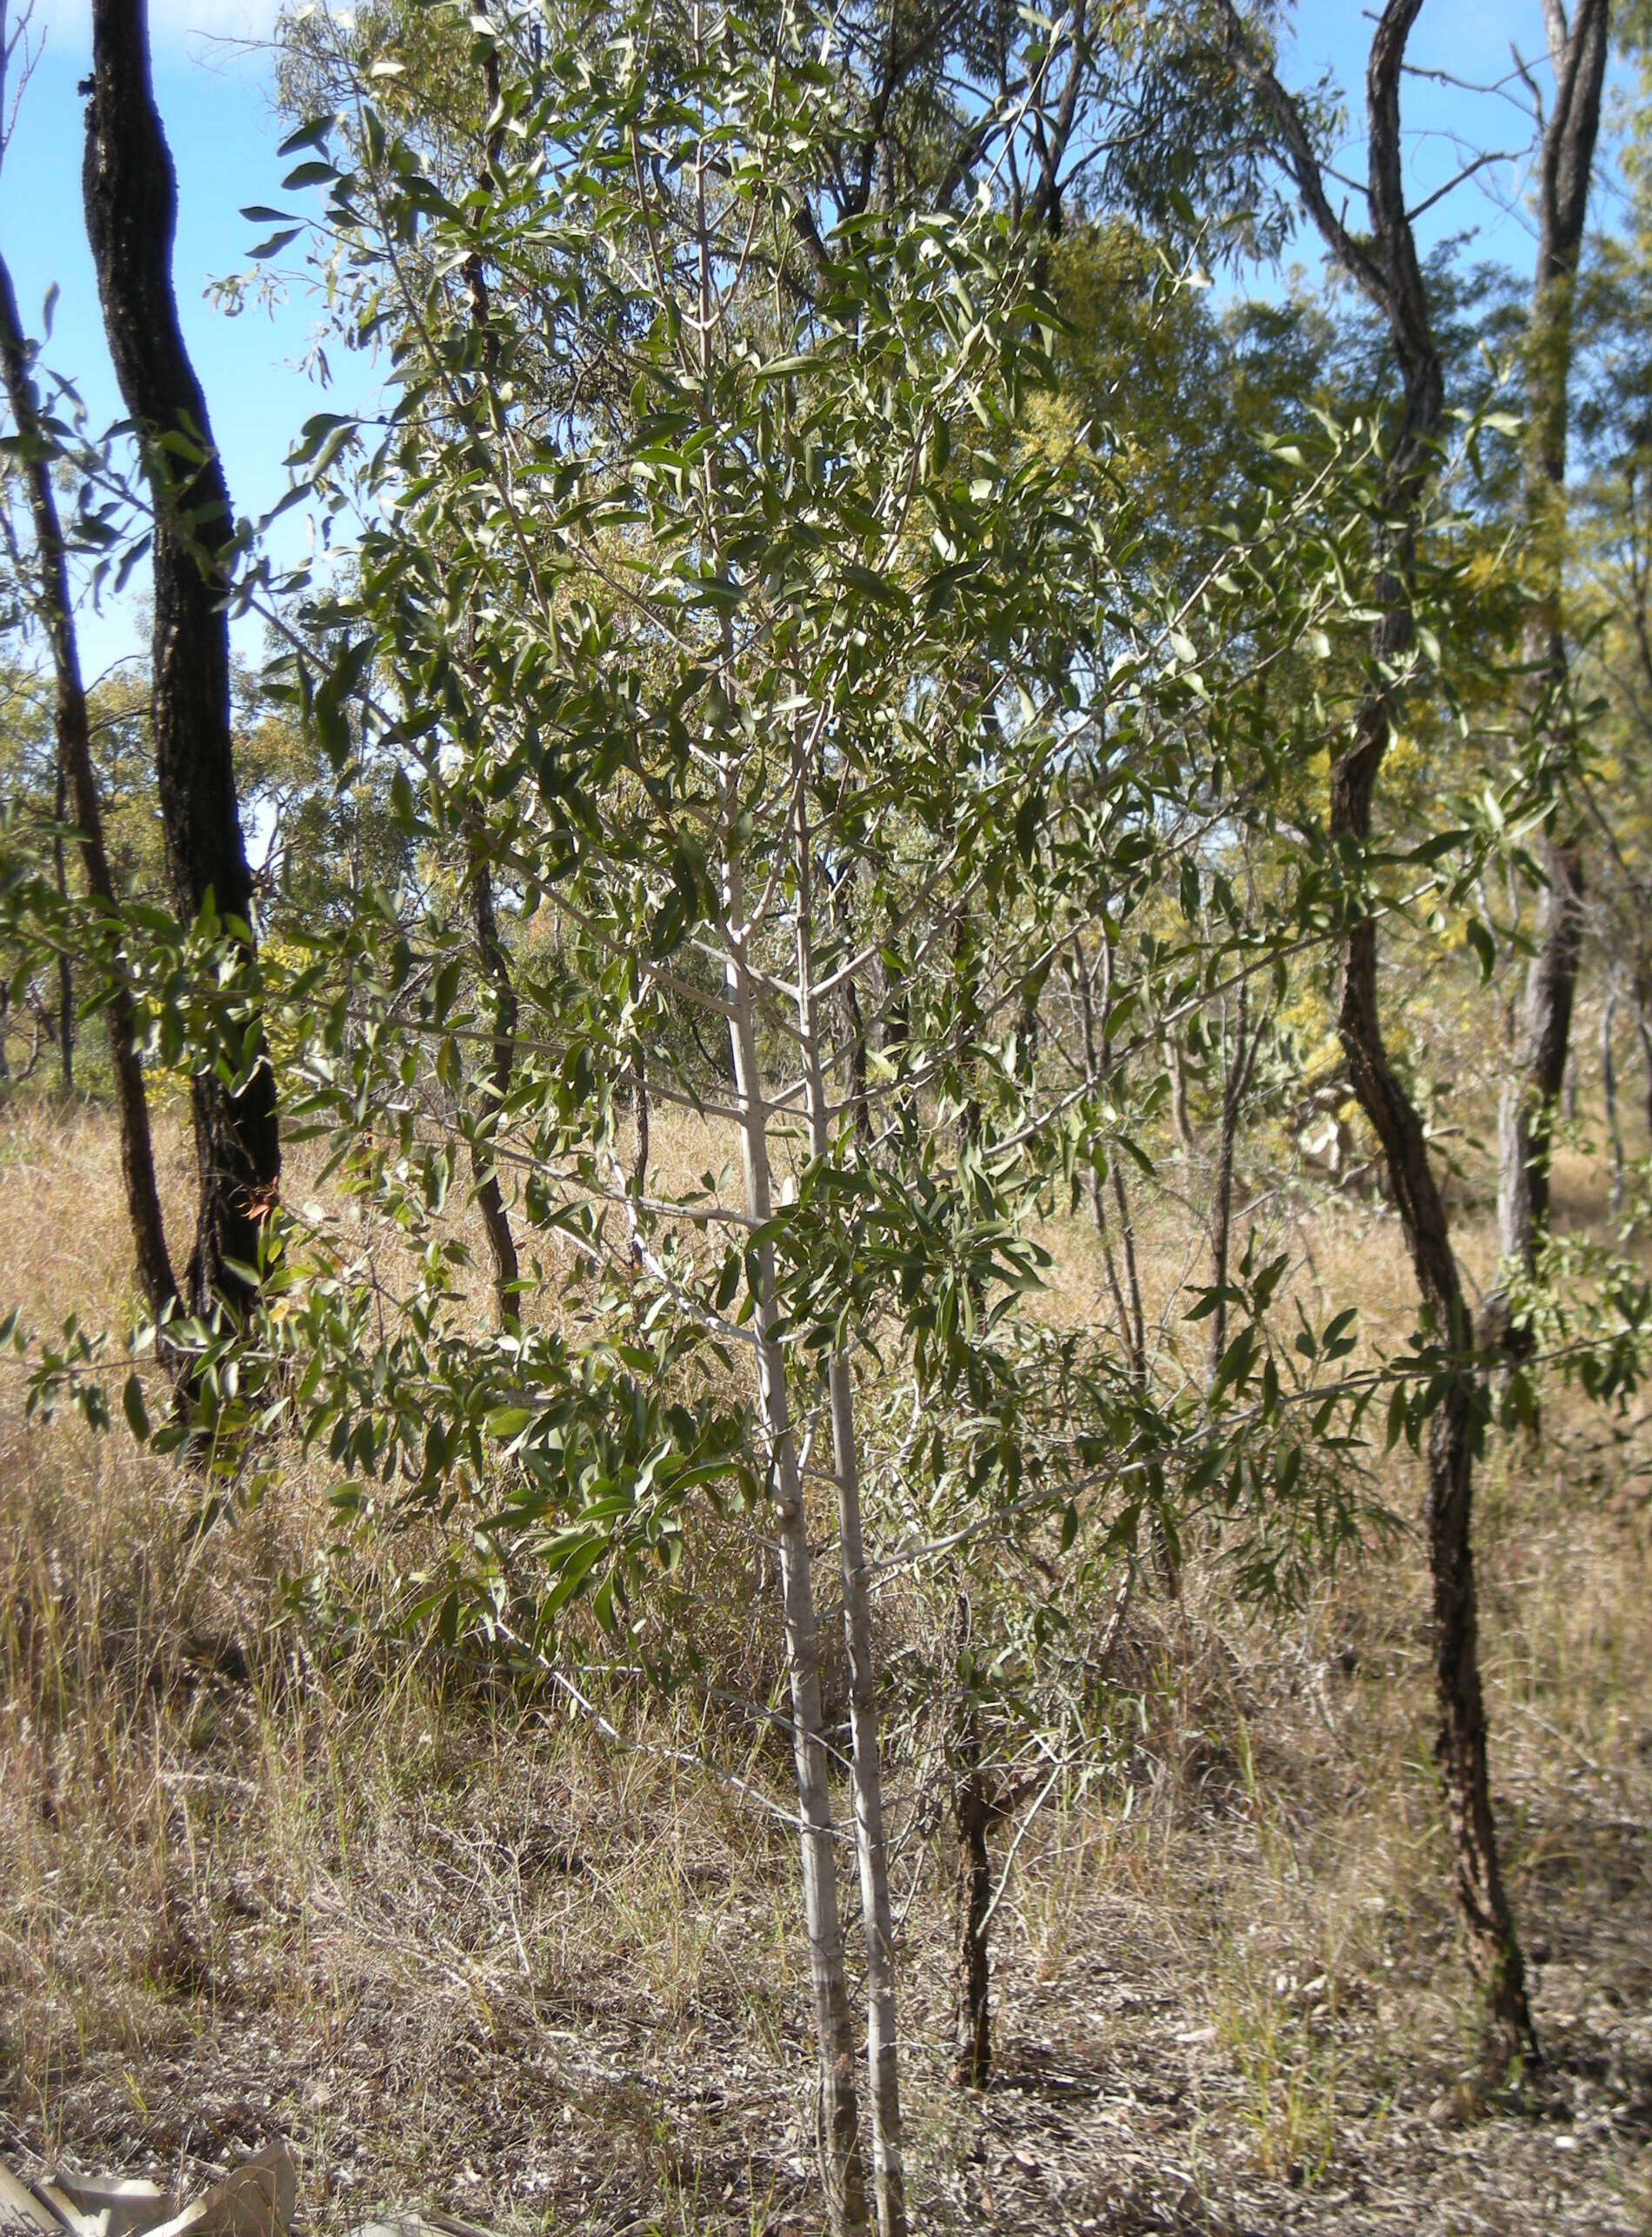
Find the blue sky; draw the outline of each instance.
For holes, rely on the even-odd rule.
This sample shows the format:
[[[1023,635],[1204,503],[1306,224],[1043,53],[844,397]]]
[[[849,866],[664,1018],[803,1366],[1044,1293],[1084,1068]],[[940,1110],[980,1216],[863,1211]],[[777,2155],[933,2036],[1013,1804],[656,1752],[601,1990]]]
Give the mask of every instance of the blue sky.
[[[285,487],[281,456],[303,419],[326,402],[303,370],[313,312],[301,299],[271,315],[256,307],[229,318],[205,299],[211,280],[247,268],[247,249],[262,230],[239,218],[242,205],[283,203],[267,40],[275,11],[270,0],[150,0],[157,91],[180,176],[180,215],[175,270],[181,309],[238,511],[264,511]],[[76,89],[90,62],[89,18],[81,0],[42,0],[44,52],[29,88],[0,180],[0,233],[26,319],[36,325],[48,284],[61,288],[48,362],[78,382],[95,423],[116,418],[120,408],[103,347],[79,205],[83,104]],[[1426,0],[1410,50],[1413,64],[1489,83],[1510,71],[1510,41],[1534,63],[1543,56],[1541,0]],[[1460,169],[1462,147],[1520,148],[1530,138],[1530,115],[1502,95],[1475,96],[1416,77],[1408,82],[1405,110],[1416,200],[1442,184]],[[1356,134],[1369,15],[1356,0],[1299,0],[1295,41],[1285,59],[1288,81],[1306,83],[1329,68],[1350,97],[1352,138],[1341,166],[1356,176],[1363,167]],[[1429,236],[1477,226],[1482,250],[1526,269],[1531,254],[1519,171],[1507,165],[1483,172],[1431,212],[1419,230]],[[94,672],[136,647],[138,623],[131,602],[82,621],[86,662]],[[365,370],[344,359],[340,380],[364,383]],[[301,537],[303,527],[290,516],[283,535]]]

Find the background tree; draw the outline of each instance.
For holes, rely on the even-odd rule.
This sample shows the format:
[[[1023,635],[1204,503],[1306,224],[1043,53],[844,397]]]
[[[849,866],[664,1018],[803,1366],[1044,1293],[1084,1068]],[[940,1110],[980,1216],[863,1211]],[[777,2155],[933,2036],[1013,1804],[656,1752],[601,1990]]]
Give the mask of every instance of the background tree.
[[[1307,124],[1235,10],[1227,9],[1228,53],[1275,121],[1283,157],[1329,252],[1385,318],[1402,384],[1402,401],[1384,432],[1380,514],[1370,583],[1377,611],[1369,675],[1347,743],[1331,760],[1327,836],[1351,882],[1337,1006],[1338,1032],[1359,1103],[1381,1146],[1392,1197],[1402,1216],[1431,1338],[1453,1364],[1429,1431],[1428,1528],[1433,1581],[1436,1674],[1440,1720],[1436,1751],[1451,1812],[1459,1901],[1494,2032],[1511,2055],[1536,2055],[1522,1957],[1503,1887],[1489,1792],[1471,1528],[1474,1458],[1482,1408],[1471,1358],[1472,1332],[1446,1210],[1421,1116],[1390,1061],[1383,1037],[1376,920],[1362,890],[1377,780],[1395,734],[1401,690],[1416,655],[1415,579],[1419,511],[1437,468],[1445,409],[1444,378],[1408,208],[1400,139],[1400,88],[1405,50],[1422,0],[1389,0],[1373,34],[1367,77],[1369,248],[1348,232],[1333,210]]]

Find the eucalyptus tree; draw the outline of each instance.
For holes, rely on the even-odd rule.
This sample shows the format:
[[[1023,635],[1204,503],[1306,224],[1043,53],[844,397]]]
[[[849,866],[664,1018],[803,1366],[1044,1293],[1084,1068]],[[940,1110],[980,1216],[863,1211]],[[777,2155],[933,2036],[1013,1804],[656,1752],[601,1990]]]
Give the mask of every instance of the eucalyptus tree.
[[[851,108],[813,16],[684,4],[534,20],[470,14],[461,29],[469,100],[486,90],[482,154],[403,110],[394,18],[370,18],[306,66],[328,100],[291,137],[292,190],[327,190],[316,247],[347,335],[383,352],[390,387],[382,422],[313,421],[298,461],[354,554],[349,576],[292,635],[291,703],[344,767],[390,768],[407,874],[312,937],[284,1015],[305,1025],[294,1124],[324,1134],[376,1235],[398,1238],[404,1277],[320,1212],[276,1222],[261,1344],[304,1364],[277,1405],[341,1467],[345,1517],[436,1514],[443,1527],[415,1598],[446,1630],[480,1629],[556,1684],[555,1630],[572,1601],[647,1662],[650,1574],[676,1560],[702,1499],[745,1515],[776,1549],[828,2187],[836,2227],[867,2224],[854,2017],[838,1907],[835,1763],[847,1772],[860,1896],[873,2187],[885,2237],[905,2226],[895,1964],[873,1619],[868,1501],[909,1567],[995,1528],[1133,1540],[1188,1497],[1266,1513],[1352,1511],[1312,1467],[1262,1321],[1286,1267],[1253,1268],[1214,1389],[1164,1401],[1110,1345],[1016,1314],[1046,1262],[1027,1227],[1125,1130],[1094,1064],[1030,1057],[1024,1024],[1076,939],[1116,941],[1127,908],[1163,880],[1165,837],[1215,807],[1206,732],[1221,720],[1228,589],[1191,593],[1202,649],[1129,572],[1134,523],[1108,461],[1031,409],[1049,373],[1049,325],[1025,230],[983,194],[960,214],[875,207],[823,223]],[[450,1199],[464,1165],[497,1186],[518,1255],[513,1312],[476,1327]],[[829,1507],[849,1685],[846,1760],[823,1724],[816,1548]],[[1165,983],[1222,973],[1194,930],[1142,951]],[[668,1111],[704,1128],[711,1162],[690,1173]],[[1284,638],[1309,629],[1318,586],[1281,596]],[[1141,990],[1116,989],[1098,1027],[1114,1049]],[[484,865],[496,908],[486,936],[464,898]],[[1297,1559],[1314,1530],[1288,1518],[1267,1560]]]
[[[50,651],[54,686],[53,716],[58,777],[57,822],[63,822],[63,779],[71,789],[80,856],[88,891],[102,918],[105,934],[118,948],[121,934],[117,895],[104,837],[103,806],[93,757],[87,694],[83,680],[65,542],[51,476],[56,451],[51,415],[43,408],[35,377],[32,351],[23,334],[9,270],[0,258],[0,355],[14,432],[11,441],[25,483],[34,544],[32,567],[18,566],[31,590],[30,605]],[[177,1303],[178,1291],[169,1254],[157,1181],[132,991],[117,955],[103,961],[109,1046],[119,1122],[123,1180],[139,1282],[149,1313],[157,1320]],[[70,950],[65,940],[58,949],[65,962]]]
[[[23,489],[27,526],[20,530],[7,507],[3,534],[22,609],[45,642],[50,663],[55,756],[53,868],[59,903],[67,904],[63,828],[71,798],[84,880],[108,934],[118,939],[117,895],[107,849],[64,536],[54,480],[61,439],[68,433],[37,379],[37,351],[25,332],[9,266],[0,256],[0,370],[11,424],[7,453]],[[119,1121],[123,1179],[139,1282],[150,1313],[158,1318],[177,1296],[160,1208],[131,991],[120,969],[105,965],[109,1044]],[[0,0],[0,163],[37,48],[29,45],[30,10],[14,17]],[[73,1019],[71,957],[65,940],[58,944],[59,1033],[65,1088],[70,1084]]]
[[[1423,0],[1389,0],[1374,25],[1366,76],[1369,237],[1351,233],[1334,209],[1309,124],[1231,0],[1223,0],[1227,50],[1236,72],[1252,88],[1277,134],[1281,158],[1333,261],[1366,297],[1386,326],[1401,394],[1384,426],[1368,583],[1375,620],[1367,669],[1346,736],[1331,753],[1326,836],[1348,888],[1336,1006],[1337,1029],[1356,1097],[1380,1146],[1389,1189],[1403,1225],[1430,1342],[1440,1361],[1428,1432],[1427,1521],[1433,1599],[1437,1754],[1450,1815],[1459,1903],[1495,2037],[1511,2057],[1536,2056],[1522,1956],[1504,1887],[1490,1797],[1471,1523],[1474,1464],[1486,1409],[1462,1280],[1422,1119],[1386,1046],[1378,968],[1377,920],[1369,883],[1377,785],[1421,659],[1417,623],[1419,523],[1441,462],[1447,402],[1442,358],[1404,187],[1400,97],[1407,43]]]
[[[1526,352],[1527,446],[1524,482],[1535,594],[1526,632],[1526,661],[1539,702],[1537,720],[1562,796],[1578,755],[1569,728],[1570,665],[1564,605],[1568,458],[1577,283],[1595,163],[1610,37],[1610,0],[1578,0],[1570,21],[1557,0],[1544,10],[1553,84],[1548,111],[1533,87],[1541,141],[1536,192],[1538,240]],[[1499,1229],[1502,1255],[1515,1280],[1531,1281],[1549,1222],[1551,1133],[1569,1060],[1572,1010],[1583,938],[1583,821],[1562,798],[1551,813],[1543,848],[1543,918],[1525,989],[1514,1073],[1503,1090],[1499,1115]],[[1511,1321],[1507,1287],[1501,1286],[1486,1308],[1489,1331],[1501,1341],[1529,1347],[1531,1337]]]
[[[1040,459],[1017,460],[1007,415],[1038,345],[1034,307],[991,213],[802,232],[835,90],[809,23],[694,7],[615,23],[598,57],[573,40],[533,61],[503,26],[497,155],[462,203],[450,200],[364,105],[356,114],[360,163],[332,182],[330,223],[395,361],[398,401],[379,483],[389,522],[363,539],[348,661],[394,704],[376,744],[404,758],[406,812],[427,847],[479,846],[516,915],[511,1089],[474,1095],[461,1125],[498,1168],[519,1162],[522,1220],[599,1262],[617,1248],[645,1371],[687,1372],[656,1350],[709,1342],[749,1366],[756,1487],[777,1535],[808,1928],[833,2216],[846,2229],[866,2220],[806,1491],[829,1451],[850,1683],[851,1779],[867,1968],[869,2089],[879,2224],[904,2227],[893,1948],[865,1558],[853,1335],[890,1312],[938,1342],[1024,1276],[1013,1237],[949,1175],[928,1171],[912,1124],[949,911],[1014,887],[1073,684],[1048,669],[1051,583],[1083,536]],[[902,982],[906,1033],[876,1099],[883,1142],[863,1156],[830,1062],[836,995]],[[740,1148],[739,1201],[681,1183],[644,1152],[643,1110],[687,1101]],[[673,1079],[656,1022],[670,1007],[692,1009],[728,1034],[729,1087]],[[597,1498],[560,1549],[535,1625],[605,1555],[616,1529]],[[356,1040],[353,1111],[423,1083],[390,1040]],[[551,1410],[537,1401],[524,1348],[522,1403],[489,1408],[511,1456],[548,1458]],[[436,959],[429,1021],[443,1026],[431,1080],[459,1093],[456,956]],[[552,911],[582,957],[571,982],[537,978],[523,951],[537,909]],[[879,936],[849,944],[834,895],[852,864]],[[996,754],[993,702],[1020,687],[1025,709],[1012,757]],[[603,359],[602,396],[570,400],[565,370]],[[623,1585],[616,1568],[595,1596],[612,1621]],[[630,1107],[632,1158],[625,1168],[616,1115]]]
[[[177,179],[152,89],[145,0],[96,0],[83,184],[86,220],[111,359],[138,440],[150,499],[154,596],[151,724],[172,904],[184,927],[227,925],[249,974],[256,966],[253,894],[236,797],[227,610],[236,529],[204,399],[183,340],[170,269],[177,208]],[[251,1299],[262,1222],[279,1186],[280,1149],[274,1074],[262,1048],[256,1000],[246,1010],[239,1061],[197,1069],[190,1083],[197,1169],[197,1228],[183,1288],[191,1314],[209,1315],[222,1300],[243,1309]]]

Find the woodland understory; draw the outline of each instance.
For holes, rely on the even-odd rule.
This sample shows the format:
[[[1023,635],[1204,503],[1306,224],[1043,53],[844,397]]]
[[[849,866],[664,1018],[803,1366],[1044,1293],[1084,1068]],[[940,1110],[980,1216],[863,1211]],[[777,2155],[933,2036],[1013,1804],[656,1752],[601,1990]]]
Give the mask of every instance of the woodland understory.
[[[301,1470],[241,1526],[190,1553],[183,1526],[198,1495],[171,1468],[76,1425],[28,1427],[10,1410],[4,1433],[3,1711],[0,1711],[0,2150],[143,2170],[205,2173],[279,2135],[299,2153],[305,2218],[318,2231],[425,2204],[499,2231],[810,2232],[818,2227],[809,2041],[791,1836],[695,1774],[611,1743],[548,1700],[506,1700],[406,1650],[315,1637],[283,1598],[325,1527]],[[1116,1741],[1084,1792],[1048,1799],[1017,1846],[995,1930],[995,2075],[980,2093],[949,2082],[953,1894],[949,1828],[896,1828],[911,2189],[918,2227],[954,2231],[1634,2233],[1652,2226],[1652,1541],[1646,1430],[1603,1448],[1593,1415],[1562,1411],[1489,1468],[1481,1527],[1496,1802],[1549,2067],[1535,2086],[1504,2090],[1485,2077],[1454,1917],[1430,1727],[1425,1585],[1414,1532],[1276,1628],[1242,1620],[1192,1553],[1178,1603],[1148,1588],[1134,1601],[1112,1668]],[[108,1121],[44,1105],[7,1115],[0,1256],[28,1294],[105,1296],[122,1228]],[[1380,1204],[1306,1202],[1300,1229],[1324,1281],[1350,1281],[1375,1335],[1405,1327],[1405,1260]],[[708,1557],[722,1676],[730,1691],[766,1693],[774,1655],[734,1545]],[[615,1708],[623,1733],[743,1762],[751,1742],[738,1718],[693,1730],[636,1700]],[[1091,1236],[1076,1222],[1059,1230],[1052,1312],[1091,1310],[1102,1282]],[[1602,1215],[1599,1161],[1562,1154],[1556,1193],[1566,1223]],[[1186,1245],[1170,1218],[1142,1238],[1149,1290]],[[1391,1468],[1396,1506],[1415,1512],[1415,1464]],[[880,1617],[892,1652],[912,1614],[896,1600]],[[184,1186],[188,1150],[172,1132],[162,1169]],[[995,1886],[1016,1824],[993,1833]]]
[[[0,261],[0,2152],[195,2182],[277,2137],[299,2154],[303,2226],[332,2237],[419,2209],[448,2237],[923,2232],[1652,2231],[1652,9],[1641,0],[1540,0],[1505,60],[1455,50],[1447,0],[1382,0],[1342,91],[1309,69],[1322,18],[1260,0],[1076,0],[1052,17],[984,0],[394,0],[280,10],[260,59],[289,170],[215,310],[306,310],[318,408],[263,459],[284,492],[261,520],[240,513],[178,298],[179,190],[144,0],[91,0],[79,206],[117,416],[103,428]],[[0,0],[0,166],[57,25]],[[101,676],[84,653],[115,612],[133,642]]]

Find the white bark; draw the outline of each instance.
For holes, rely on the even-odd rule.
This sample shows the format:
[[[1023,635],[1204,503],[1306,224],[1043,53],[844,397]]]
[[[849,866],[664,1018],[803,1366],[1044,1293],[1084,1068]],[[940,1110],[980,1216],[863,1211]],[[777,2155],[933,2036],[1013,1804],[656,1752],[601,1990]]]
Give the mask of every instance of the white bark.
[[[869,2087],[871,2105],[876,2212],[881,2237],[904,2237],[908,2228],[899,2095],[896,1973],[883,1810],[871,1616],[863,1548],[853,1380],[849,1359],[840,1348],[829,1357],[828,1381],[850,1698],[853,1794],[867,1973]],[[798,1005],[812,1155],[822,1161],[831,1155],[829,1109],[812,961],[813,879],[804,769],[794,766],[797,924]]]
[[[789,1409],[783,1353],[773,1335],[776,1265],[770,1243],[759,1248],[760,1287],[756,1318],[759,1411],[767,1449],[779,1551],[799,1814],[805,1826],[800,1840],[810,1981],[820,2071],[822,2156],[832,2227],[837,2237],[864,2237],[869,2229],[855,2074],[855,2042],[839,1912],[833,1820],[821,1705],[818,1633],[801,1470]],[[728,952],[725,978],[731,1011],[730,1035],[741,1126],[748,1212],[760,1224],[771,1219],[773,1195],[767,1138],[768,1114],[757,1047],[742,871],[731,839],[723,882]]]

